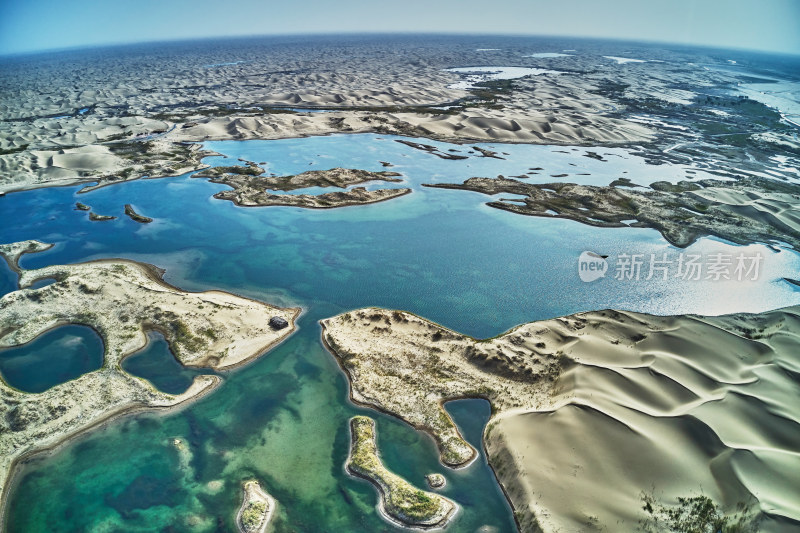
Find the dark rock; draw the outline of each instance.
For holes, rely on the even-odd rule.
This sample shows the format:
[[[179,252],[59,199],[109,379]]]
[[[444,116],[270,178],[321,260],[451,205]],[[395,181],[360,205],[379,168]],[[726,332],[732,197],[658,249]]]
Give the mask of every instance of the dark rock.
[[[283,318],[278,316],[274,316],[269,319],[269,324],[271,328],[278,330],[286,328],[290,324]]]

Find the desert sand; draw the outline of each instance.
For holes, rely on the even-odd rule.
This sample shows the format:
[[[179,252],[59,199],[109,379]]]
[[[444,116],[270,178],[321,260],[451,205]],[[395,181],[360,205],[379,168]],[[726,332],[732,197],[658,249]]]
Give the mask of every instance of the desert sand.
[[[654,163],[682,163],[729,178],[764,176],[796,179],[798,145],[790,125],[775,110],[734,96],[737,86],[753,78],[748,72],[715,67],[717,59],[667,50],[601,47],[593,53],[533,54],[524,38],[512,46],[477,50],[457,40],[430,39],[421,47],[419,38],[318,39],[302,43],[266,39],[234,40],[221,47],[166,47],[117,56],[68,54],[61,60],[0,61],[0,193],[43,187],[86,184],[85,190],[141,178],[175,176],[204,168],[202,142],[208,140],[272,139],[341,133],[377,132],[435,139],[457,143],[488,142],[597,146],[623,145]],[[270,198],[266,204],[321,208],[374,202],[394,197],[398,192],[355,191],[326,197]],[[771,223],[781,218],[767,215],[771,209],[787,210],[784,219],[795,218],[783,205],[736,205],[737,213],[759,208],[770,229],[780,232],[787,226]],[[514,72],[513,79],[493,79],[475,84],[471,71],[489,68]],[[627,56],[648,58],[646,62],[617,62]],[[671,241],[693,240],[694,230]],[[776,150],[782,154],[782,163],[774,161]],[[731,97],[710,96],[731,91]]]
[[[72,437],[115,416],[134,410],[168,408],[196,399],[221,383],[221,377],[213,375],[197,376],[187,391],[178,395],[162,393],[147,381],[122,371],[120,363],[125,357],[145,347],[147,342],[146,330],[157,330],[163,333],[175,357],[184,365],[211,367],[218,370],[229,369],[255,358],[291,334],[299,308],[284,309],[219,291],[192,293],[182,291],[165,283],[154,266],[124,260],[108,260],[68,265],[55,265],[33,270],[19,268],[18,259],[22,253],[41,251],[52,246],[36,240],[0,246],[0,253],[20,275],[20,289],[0,298],[0,349],[26,344],[48,330],[64,324],[79,324],[91,327],[103,338],[105,349],[103,367],[37,394],[24,393],[0,381],[0,497],[4,501],[8,479],[19,460],[38,452],[55,447]],[[267,322],[275,315],[284,318],[292,326],[275,331]],[[42,278],[54,278],[56,282],[38,289],[29,288],[32,283]]]
[[[671,507],[679,498],[705,494],[728,513],[740,503],[751,506],[753,518],[761,518],[761,532],[789,532],[800,528],[797,447],[799,417],[792,407],[800,391],[796,378],[800,363],[797,352],[800,310],[794,307],[756,315],[744,314],[716,317],[685,316],[663,317],[613,310],[589,312],[521,325],[497,337],[482,341],[469,338],[405,312],[371,308],[349,312],[323,321],[323,338],[349,377],[353,401],[388,412],[429,433],[438,442],[444,463],[453,466],[470,457],[467,453],[452,461],[449,443],[460,440],[457,430],[441,407],[443,401],[466,397],[487,398],[494,412],[483,435],[489,461],[512,504],[521,531],[633,531],[646,517],[642,508],[642,495],[651,493],[660,504]]]
[[[331,42],[320,46],[278,46],[263,54],[264,46],[242,44],[242,61],[222,62],[211,52],[182,50],[182,54],[121,58],[76,58],[68,65],[45,61],[39,70],[11,61],[0,66],[0,192],[92,182],[111,183],[146,177],[172,176],[200,168],[198,147],[184,145],[211,139],[266,139],[346,132],[374,131],[416,135],[458,141],[486,141],[589,144],[613,144],[648,141],[654,132],[648,126],[608,114],[616,108],[605,97],[591,93],[600,79],[571,73],[543,74],[515,80],[520,91],[490,90],[477,97],[470,91],[452,88],[465,76],[445,69],[471,63],[474,53],[439,45],[422,52],[414,43],[384,43],[377,41],[356,47]],[[506,61],[538,62],[542,59],[510,57]],[[302,112],[302,108],[333,110],[329,113]]]

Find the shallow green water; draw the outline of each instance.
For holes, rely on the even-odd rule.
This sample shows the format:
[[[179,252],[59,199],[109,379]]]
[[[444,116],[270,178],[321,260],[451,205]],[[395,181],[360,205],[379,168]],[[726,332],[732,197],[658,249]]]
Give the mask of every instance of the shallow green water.
[[[76,196],[76,187],[16,193],[0,198],[3,221],[0,242],[34,238],[58,244],[45,253],[22,257],[23,268],[106,257],[124,257],[149,262],[167,269],[166,280],[188,290],[222,289],[281,305],[303,306],[298,331],[272,352],[244,368],[226,374],[219,390],[181,411],[165,415],[139,414],[93,432],[24,467],[9,501],[9,531],[90,531],[232,531],[242,480],[254,477],[279,501],[275,531],[391,531],[396,529],[377,517],[375,490],[367,483],[344,474],[343,465],[348,449],[347,419],[358,413],[376,417],[380,449],[389,468],[424,487],[424,475],[437,470],[449,479],[445,493],[463,508],[447,531],[472,532],[486,525],[506,532],[514,529],[510,509],[483,460],[455,472],[440,466],[432,439],[393,418],[351,405],[344,376],[319,341],[319,320],[350,309],[371,305],[406,309],[478,338],[495,335],[519,323],[591,309],[613,307],[660,313],[756,311],[798,303],[798,289],[780,279],[800,273],[800,258],[791,251],[759,245],[739,248],[718,240],[703,239],[689,249],[698,252],[756,250],[765,254],[763,278],[751,283],[683,282],[679,280],[624,282],[609,277],[587,285],[577,278],[577,258],[584,249],[606,254],[677,252],[653,230],[592,228],[567,220],[523,217],[485,207],[488,198],[474,193],[421,188],[420,182],[461,181],[472,175],[514,174],[539,165],[555,175],[575,160],[604,184],[621,175],[625,160],[608,166],[566,148],[487,145],[482,147],[509,152],[505,161],[470,156],[466,161],[447,161],[400,144],[388,136],[356,135],[283,140],[209,143],[209,147],[231,157],[209,159],[214,164],[230,164],[240,157],[267,164],[268,170],[279,174],[339,166],[382,170],[379,161],[390,161],[405,178],[414,193],[385,203],[326,211],[279,207],[244,209],[210,196],[226,187],[187,177],[137,181]],[[463,402],[450,407],[466,435],[476,445],[488,413],[485,402]],[[105,214],[121,214],[125,202],[156,221],[144,226],[124,217],[100,224],[71,209],[78,200]],[[172,443],[177,437],[188,445],[184,454]],[[420,140],[466,153],[468,148]]]

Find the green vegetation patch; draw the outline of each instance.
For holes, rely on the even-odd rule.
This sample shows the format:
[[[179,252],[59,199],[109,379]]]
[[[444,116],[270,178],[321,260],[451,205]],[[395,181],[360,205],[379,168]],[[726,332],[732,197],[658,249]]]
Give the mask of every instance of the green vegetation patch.
[[[670,507],[657,503],[652,493],[643,493],[641,497],[643,508],[647,515],[646,519],[640,522],[640,531],[647,533],[755,533],[759,531],[759,520],[754,517],[747,505],[739,503],[733,513],[726,513],[709,497],[702,495],[687,497],[678,497],[678,506]]]
[[[379,458],[375,438],[375,424],[371,418],[364,416],[356,416],[350,420],[352,435],[351,455],[347,465],[348,470],[375,483],[381,490],[385,512],[404,523],[412,525],[435,525],[445,520],[449,513],[448,507],[452,508],[452,504],[438,495],[418,489],[402,478],[386,469]]]
[[[243,528],[247,531],[255,531],[261,523],[263,519],[267,509],[266,503],[259,501],[249,501],[242,513],[241,518]]]

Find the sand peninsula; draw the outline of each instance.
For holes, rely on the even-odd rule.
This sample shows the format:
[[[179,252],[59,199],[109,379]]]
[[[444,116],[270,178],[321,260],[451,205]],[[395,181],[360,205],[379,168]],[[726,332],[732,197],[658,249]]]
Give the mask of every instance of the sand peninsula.
[[[105,349],[103,367],[37,394],[24,393],[0,381],[0,497],[4,502],[8,480],[18,462],[40,451],[51,449],[91,427],[133,410],[169,408],[198,398],[221,383],[221,377],[214,375],[197,376],[188,390],[177,396],[160,392],[147,381],[124,372],[119,363],[126,357],[146,346],[146,330],[158,330],[163,334],[176,358],[184,365],[226,370],[250,361],[287,337],[294,329],[294,321],[300,310],[296,308],[280,308],[220,291],[193,293],[182,291],[164,282],[157,267],[127,260],[113,259],[66,265],[55,265],[33,270],[20,269],[18,261],[22,254],[44,251],[52,246],[37,240],[0,245],[0,253],[19,276],[19,289],[0,298],[0,348],[22,345],[51,329],[67,323],[90,326],[102,337]],[[56,282],[38,289],[29,288],[36,280],[50,277]],[[275,329],[268,324],[273,317],[285,319],[289,327]]]
[[[379,510],[384,517],[403,526],[418,529],[436,529],[443,528],[459,508],[453,501],[438,495],[418,489],[404,479],[388,470],[382,463],[377,449],[374,419],[364,416],[357,416],[350,419],[351,443],[351,450],[345,465],[346,470],[353,475],[368,480],[377,487],[379,494]]]
[[[323,209],[374,203],[399,197],[411,192],[410,188],[368,190],[364,187],[356,187],[348,190],[317,194],[275,194],[269,191],[282,191],[287,192],[310,187],[332,187],[345,189],[349,186],[377,181],[394,182],[402,182],[400,173],[389,171],[372,172],[367,170],[339,168],[309,171],[297,175],[281,176],[259,176],[265,171],[250,161],[246,166],[211,167],[193,175],[197,178],[209,178],[209,181],[230,186],[233,190],[227,190],[214,194],[214,198],[233,201],[239,207],[288,206]]]
[[[473,177],[460,184],[424,184],[425,187],[474,191],[489,195],[505,193],[523,195],[522,199],[502,199],[486,202],[489,206],[519,214],[543,217],[568,218],[585,224],[602,227],[647,227],[657,229],[672,245],[685,248],[704,235],[713,235],[740,244],[756,242],[782,241],[800,251],[800,188],[798,184],[763,178],[743,178],[733,183],[715,180],[682,181],[676,184],[656,182],[647,187],[633,186],[629,179],[621,178],[607,186],[595,186],[566,183],[533,184],[503,177],[491,178]]]
[[[243,498],[242,503],[236,517],[236,523],[240,533],[265,533],[276,508],[276,500],[270,495],[264,491],[257,480],[249,480],[242,483]]]
[[[800,364],[800,308],[792,307],[765,313],[706,317],[692,315],[665,317],[610,310],[583,313],[520,325],[490,340],[473,339],[406,312],[374,308],[355,310],[322,321],[324,341],[350,380],[352,401],[395,415],[432,436],[438,444],[443,464],[453,467],[469,462],[474,454],[442,407],[445,401],[467,397],[488,399],[493,412],[483,436],[487,457],[511,503],[521,531],[634,530],[652,517],[642,508],[647,501],[662,510],[680,509],[699,497],[724,517],[742,505],[750,507],[743,519],[749,523],[760,520],[760,531],[777,532],[796,530],[800,525],[800,492],[794,480],[800,475],[796,443],[800,417],[794,407],[800,388],[796,378]]]

